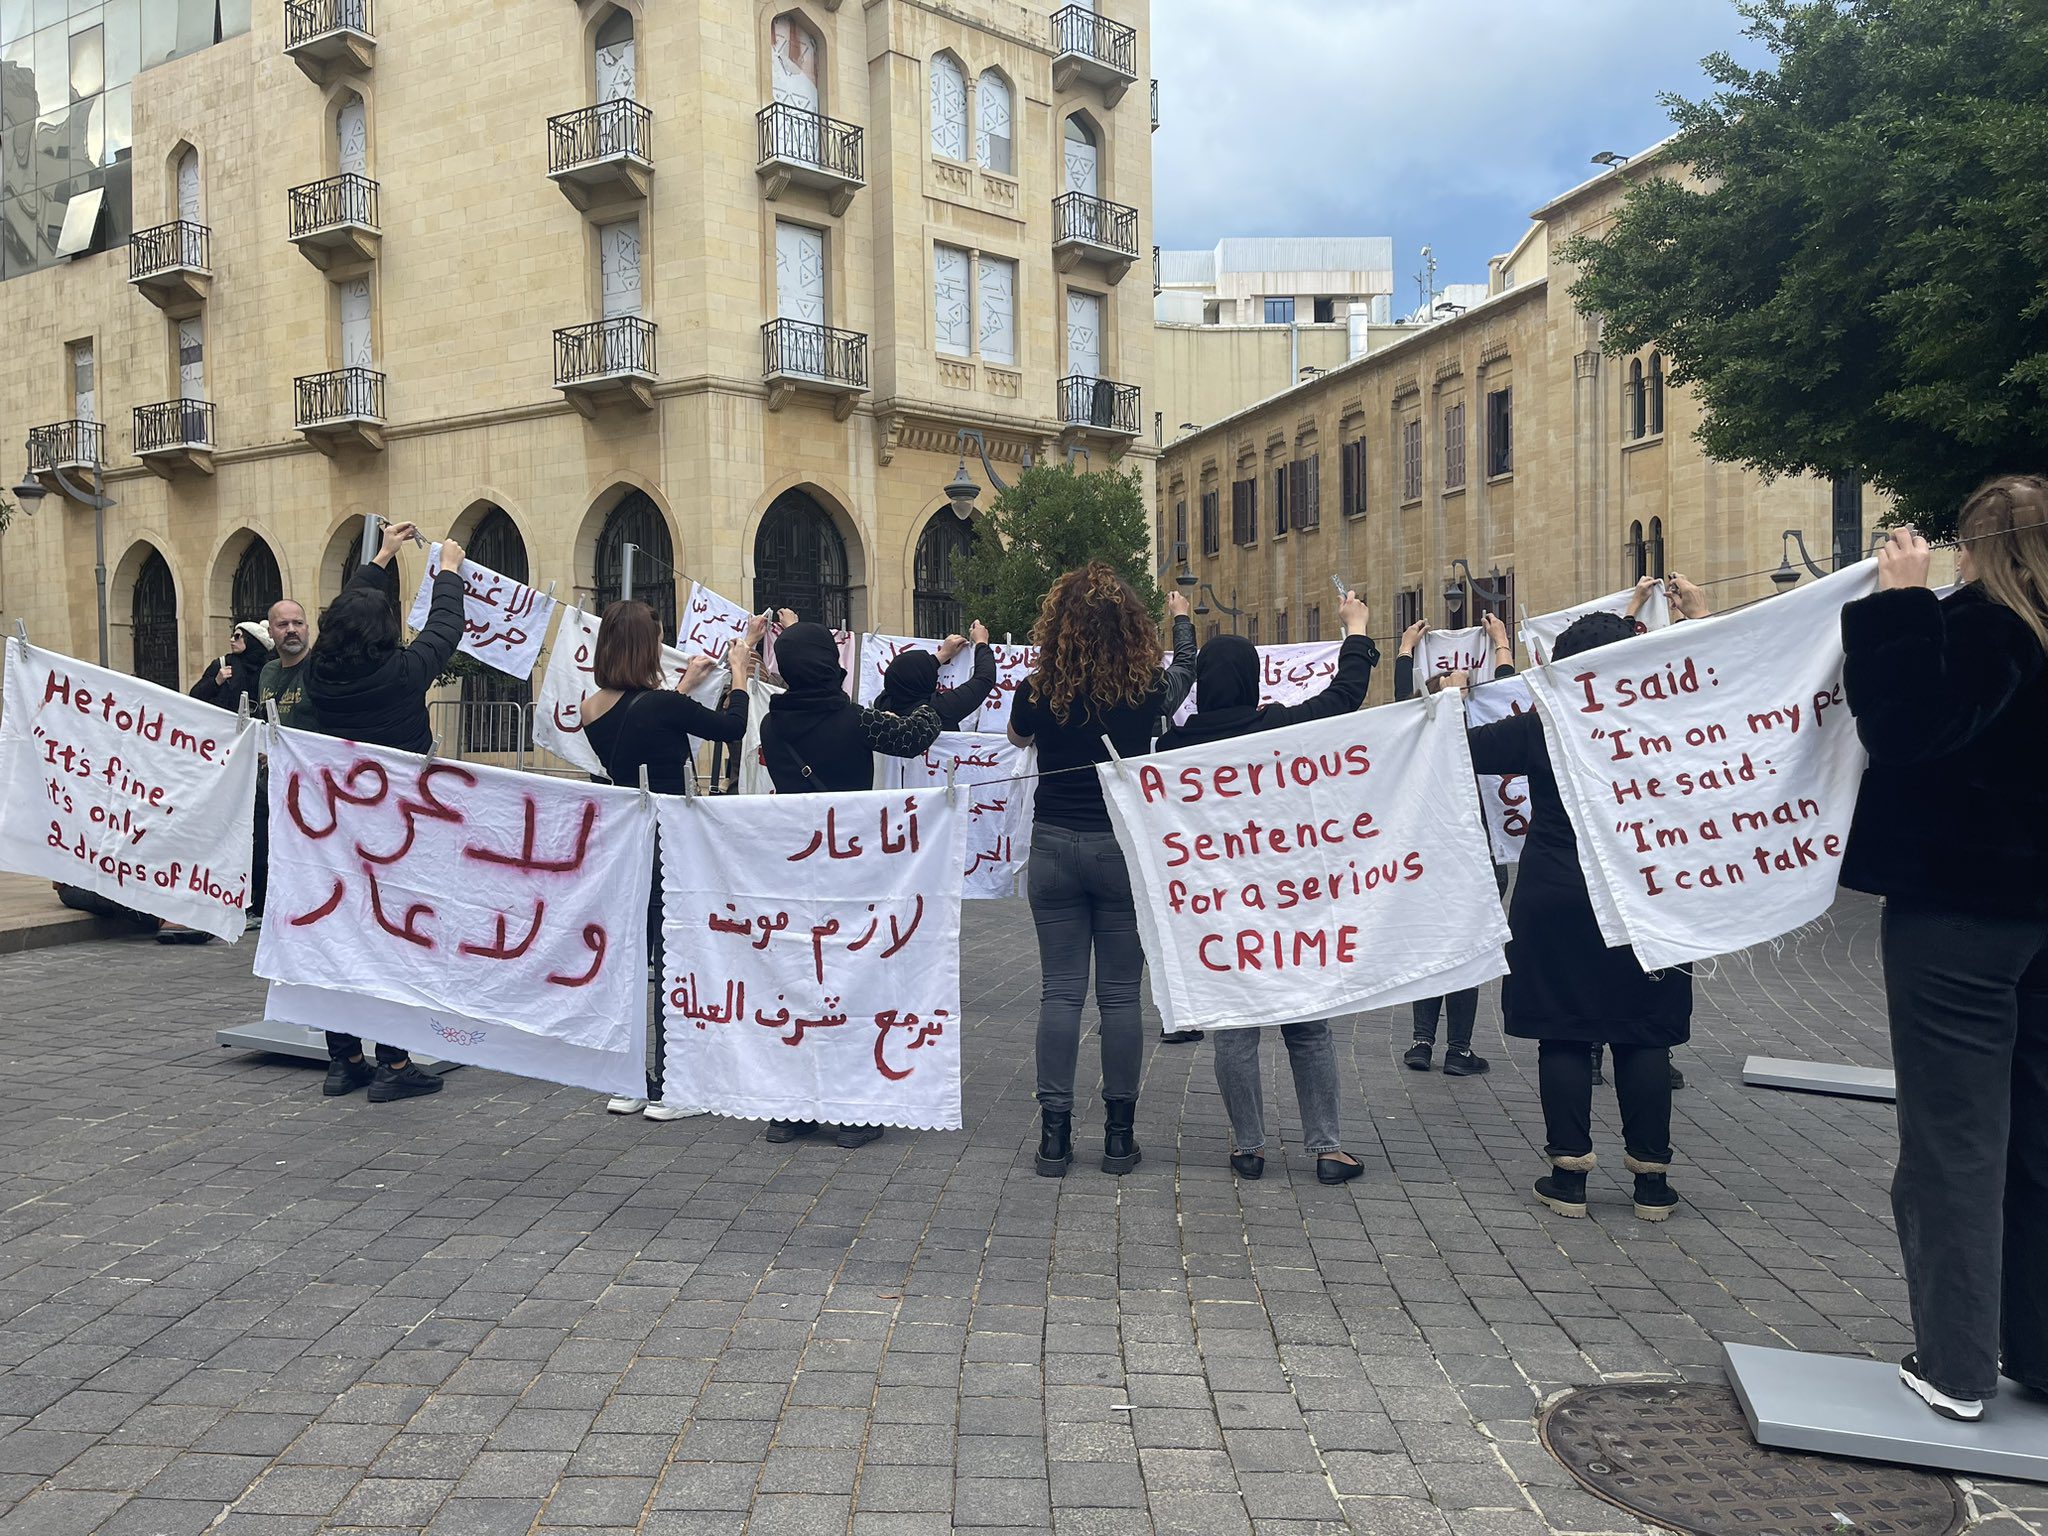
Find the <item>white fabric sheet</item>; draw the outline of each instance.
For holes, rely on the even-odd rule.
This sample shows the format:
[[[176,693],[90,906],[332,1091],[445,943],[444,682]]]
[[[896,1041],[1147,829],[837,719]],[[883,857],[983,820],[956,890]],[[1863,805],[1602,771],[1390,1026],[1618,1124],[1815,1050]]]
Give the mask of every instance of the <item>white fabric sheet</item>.
[[[1530,823],[1530,808],[1526,780],[1522,775],[1481,775],[1478,780],[1480,799],[1495,863],[1518,864]],[[1527,683],[1519,676],[1488,681],[1467,691],[1467,720],[1475,727],[1531,711],[1535,707]]]
[[[596,691],[592,668],[600,619],[573,605],[562,605],[562,617],[533,710],[535,741],[578,768],[600,778],[606,776],[596,752],[582,733],[580,711],[583,701]],[[689,696],[709,708],[716,708],[730,683],[730,674],[723,665],[708,675]],[[677,648],[662,647],[662,682],[671,689],[681,680],[688,659]]]
[[[1624,616],[1634,590],[1630,588],[1613,594],[1553,612],[1524,619],[1520,627],[1520,641],[1530,663],[1541,664],[1550,660],[1557,637],[1579,617],[1594,612],[1609,612]],[[1647,631],[1669,626],[1671,618],[1666,590],[1661,583],[1652,589],[1637,617]]]
[[[465,586],[464,633],[457,649],[497,670],[518,678],[529,678],[536,667],[557,603],[553,597],[465,558],[459,572]],[[412,604],[407,622],[417,631],[429,617],[434,579],[441,569],[441,543],[430,545],[427,569]]]
[[[1036,749],[1014,747],[1006,735],[944,733],[922,757],[911,759],[877,757],[877,788],[943,788],[950,768],[969,805],[964,868],[964,894],[967,899],[1000,899],[1019,895],[1028,863],[1035,787]]]
[[[1297,704],[1322,693],[1335,677],[1341,641],[1317,642],[1257,647],[1261,676],[1261,704]],[[1183,723],[1196,712],[1197,698],[1192,688],[1174,717],[1176,723]],[[1166,655],[1166,664],[1171,665],[1171,652]]]
[[[47,878],[233,942],[245,931],[258,760],[255,725],[237,726],[236,715],[149,683],[8,638],[0,721],[0,869]]]

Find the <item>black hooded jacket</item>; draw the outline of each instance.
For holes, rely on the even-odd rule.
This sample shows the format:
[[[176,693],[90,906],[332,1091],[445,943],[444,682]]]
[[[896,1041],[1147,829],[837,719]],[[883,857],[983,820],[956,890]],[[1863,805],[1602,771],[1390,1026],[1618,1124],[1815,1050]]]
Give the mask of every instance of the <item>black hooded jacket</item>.
[[[229,653],[225,658],[231,674],[227,683],[217,682],[218,660],[210,660],[201,676],[189,693],[190,697],[230,711],[237,710],[241,696],[246,693],[253,709],[260,699],[260,678],[271,654],[253,641],[240,653]]]
[[[1368,691],[1371,675],[1381,656],[1374,641],[1369,636],[1348,636],[1340,646],[1336,675],[1321,693],[1296,705],[1260,704],[1261,670],[1256,647],[1242,636],[1224,635],[1210,639],[1201,649],[1195,665],[1195,713],[1183,724],[1170,728],[1157,743],[1161,752],[1348,714],[1357,710]]]
[[[921,650],[906,651],[891,660],[884,671],[884,687],[873,707],[888,713],[907,716],[928,703],[940,717],[945,730],[957,730],[961,722],[981,706],[997,687],[996,657],[990,644],[977,644],[974,649],[974,669],[968,681],[953,689],[938,689],[939,663],[934,654]]]
[[[432,747],[433,739],[425,694],[448,665],[464,633],[464,585],[458,573],[444,570],[435,577],[428,620],[410,645],[394,650],[366,672],[343,671],[316,646],[306,664],[306,697],[316,710],[323,734],[407,752],[425,753]],[[361,566],[348,585],[391,593],[397,578],[373,563]]]
[[[845,792],[873,789],[873,754],[913,758],[928,750],[943,729],[940,715],[927,703],[902,716],[856,705],[844,692],[845,675],[831,631],[816,623],[800,623],[782,631],[775,644],[777,667],[788,690],[772,699],[762,727],[762,758],[778,793]]]

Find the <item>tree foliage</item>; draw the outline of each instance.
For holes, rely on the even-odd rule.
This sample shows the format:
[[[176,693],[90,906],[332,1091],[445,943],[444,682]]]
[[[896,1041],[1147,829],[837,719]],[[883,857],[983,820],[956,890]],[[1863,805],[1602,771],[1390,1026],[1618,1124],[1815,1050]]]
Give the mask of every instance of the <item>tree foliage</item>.
[[[2048,7],[2035,0],[1743,0],[1748,33],[1772,52],[1773,67],[1752,72],[1719,53],[1704,62],[1719,89],[1705,102],[1666,97],[1679,131],[1669,157],[1690,175],[1650,177],[1635,185],[1606,235],[1569,242],[1563,254],[1582,270],[1571,292],[1582,310],[1605,315],[1603,347],[1616,355],[1655,345],[1664,353],[1672,383],[1691,386],[1704,408],[1699,438],[1708,453],[1767,473],[1859,477],[1893,494],[1907,518],[1945,528],[1972,486],[1995,472],[2042,469],[2048,441]]]
[[[977,519],[975,543],[956,571],[961,600],[971,617],[979,617],[997,637],[1007,632],[1023,643],[1035,623],[1044,596],[1059,576],[1092,560],[1103,560],[1120,570],[1158,618],[1164,610],[1150,555],[1150,523],[1139,474],[1110,471],[1078,473],[1064,466],[1030,468]]]

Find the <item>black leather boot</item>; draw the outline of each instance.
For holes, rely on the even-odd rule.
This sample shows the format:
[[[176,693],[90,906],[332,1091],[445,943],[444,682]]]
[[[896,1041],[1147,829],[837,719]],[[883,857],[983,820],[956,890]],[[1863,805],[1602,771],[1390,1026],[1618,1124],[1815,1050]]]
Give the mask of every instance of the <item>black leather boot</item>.
[[[1134,1136],[1135,1100],[1106,1100],[1106,1129],[1102,1167],[1105,1172],[1119,1175],[1129,1172],[1139,1164],[1142,1154]]]
[[[1041,1136],[1036,1157],[1036,1171],[1041,1176],[1056,1178],[1064,1177],[1071,1164],[1071,1112],[1041,1107]]]

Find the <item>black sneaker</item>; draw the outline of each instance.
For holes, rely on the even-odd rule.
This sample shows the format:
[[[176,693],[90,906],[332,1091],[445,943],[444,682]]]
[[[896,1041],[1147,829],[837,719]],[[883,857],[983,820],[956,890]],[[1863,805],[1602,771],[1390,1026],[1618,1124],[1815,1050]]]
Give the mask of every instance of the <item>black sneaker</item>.
[[[434,1094],[441,1091],[444,1083],[439,1075],[425,1071],[414,1062],[408,1061],[401,1067],[378,1066],[369,1088],[368,1099],[375,1104],[399,1099]]]
[[[1425,1041],[1416,1041],[1402,1057],[1405,1066],[1413,1070],[1425,1072],[1431,1070],[1433,1050],[1432,1043]]]
[[[840,1126],[836,1128],[835,1141],[840,1148],[851,1149],[863,1146],[881,1138],[884,1133],[884,1127],[877,1125],[860,1125],[856,1126]]]
[[[1447,1075],[1460,1076],[1483,1075],[1490,1071],[1490,1064],[1487,1059],[1478,1056],[1468,1048],[1455,1048],[1446,1052],[1442,1071]]]
[[[375,1071],[367,1061],[338,1059],[330,1061],[322,1091],[324,1096],[343,1096],[370,1083]]]
[[[771,1120],[763,1138],[770,1143],[783,1144],[815,1134],[818,1129],[816,1122],[803,1121]]]
[[[1939,1415],[1961,1422],[1977,1422],[1983,1417],[1984,1409],[1982,1399],[1954,1397],[1943,1392],[1921,1376],[1916,1352],[1905,1357],[1900,1366],[1900,1376],[1903,1383]]]
[[[1160,1038],[1162,1043],[1179,1044],[1199,1042],[1203,1037],[1203,1031],[1198,1029],[1185,1029],[1163,1033]]]

